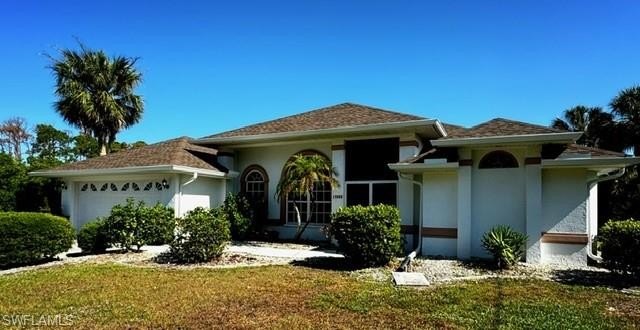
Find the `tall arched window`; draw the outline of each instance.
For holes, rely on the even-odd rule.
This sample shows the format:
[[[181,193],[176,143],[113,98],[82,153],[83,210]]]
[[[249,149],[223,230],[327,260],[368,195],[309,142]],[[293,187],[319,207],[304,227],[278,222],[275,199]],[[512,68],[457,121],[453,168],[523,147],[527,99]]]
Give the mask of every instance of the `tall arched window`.
[[[266,220],[267,216],[268,177],[266,172],[260,165],[251,165],[245,169],[241,177],[241,192],[247,199],[251,205],[256,220],[261,221]]]
[[[480,169],[505,168],[517,168],[519,167],[517,159],[510,153],[502,150],[488,152],[481,160],[479,164]]]
[[[319,181],[314,183],[314,187],[310,194],[303,194],[291,193],[288,197],[284,209],[286,222],[293,223],[297,222],[294,204],[298,207],[300,214],[301,221],[305,222],[309,213],[311,213],[310,224],[325,224],[330,223],[331,209],[331,202],[332,188],[329,182]],[[316,154],[326,158],[322,153],[312,150],[304,150],[296,154],[301,155],[312,155]]]

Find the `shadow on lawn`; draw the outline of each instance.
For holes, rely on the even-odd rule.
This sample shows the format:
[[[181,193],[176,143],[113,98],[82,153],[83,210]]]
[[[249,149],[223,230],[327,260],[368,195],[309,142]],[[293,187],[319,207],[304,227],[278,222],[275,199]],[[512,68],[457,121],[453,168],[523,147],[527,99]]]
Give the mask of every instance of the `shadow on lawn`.
[[[295,260],[290,263],[291,265],[323,270],[346,271],[352,271],[361,269],[364,267],[359,267],[355,265],[349,260],[347,258],[327,257],[310,257],[303,260]]]
[[[583,270],[577,269],[572,269],[568,270],[557,270],[553,272],[553,280],[565,284],[587,286],[595,286],[619,289],[623,289],[640,286],[640,280],[632,277],[610,272],[604,271]]]

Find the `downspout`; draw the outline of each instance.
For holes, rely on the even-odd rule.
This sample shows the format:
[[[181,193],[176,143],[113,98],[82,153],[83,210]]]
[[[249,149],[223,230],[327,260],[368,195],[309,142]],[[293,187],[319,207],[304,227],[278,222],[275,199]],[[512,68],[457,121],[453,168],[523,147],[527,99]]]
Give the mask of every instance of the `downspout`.
[[[179,185],[179,197],[178,210],[178,214],[181,215],[182,202],[183,188],[184,187],[192,183],[197,180],[198,176],[198,174],[197,172],[193,172],[191,179]]]
[[[418,242],[415,249],[407,255],[398,268],[397,271],[406,271],[413,260],[420,253],[422,242],[422,228],[423,215],[423,205],[422,200],[423,188],[422,182],[409,178],[403,176],[402,173],[398,173],[399,178],[406,180],[411,182],[419,187],[420,194],[419,213],[419,224],[417,229],[418,231]]]
[[[619,178],[626,173],[626,168],[622,168],[615,173],[609,173],[604,175],[598,176],[594,179],[587,182],[588,191],[590,191],[594,184],[606,181],[614,180]],[[591,224],[591,212],[587,212],[589,218],[587,220],[587,233],[588,237],[587,252],[588,257],[596,261],[602,261],[602,257],[593,254],[592,250],[593,238]],[[589,205],[586,206],[589,207]]]
[[[411,182],[419,187],[420,196],[419,211],[419,224],[417,229],[418,231],[418,242],[415,249],[408,255],[407,255],[398,268],[397,271],[406,271],[408,267],[418,254],[421,250],[422,240],[422,214],[423,210],[422,195],[423,192],[422,187],[423,187],[422,182],[418,181],[414,179],[403,176],[402,173],[398,172],[399,179],[403,179]],[[413,157],[417,157],[422,151],[424,145],[421,139],[415,139],[418,143],[418,147]]]

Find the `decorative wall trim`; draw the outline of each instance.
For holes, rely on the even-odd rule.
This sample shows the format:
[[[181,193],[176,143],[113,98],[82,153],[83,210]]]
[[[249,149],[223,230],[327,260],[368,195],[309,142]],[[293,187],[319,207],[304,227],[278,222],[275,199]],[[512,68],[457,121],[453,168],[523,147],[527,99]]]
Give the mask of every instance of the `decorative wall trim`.
[[[401,233],[407,235],[417,234],[418,228],[418,226],[414,225],[401,225]]]
[[[458,162],[460,167],[461,166],[472,166],[473,164],[473,160],[471,159],[461,159]]]
[[[539,157],[531,157],[529,158],[525,158],[525,165],[537,165],[541,164],[541,158]]]
[[[419,147],[419,146],[418,142],[414,140],[409,140],[411,141],[400,141],[399,144],[400,147],[406,147],[408,146]]]
[[[546,243],[571,244],[576,244],[583,245],[588,243],[588,235],[583,233],[557,233],[541,232],[541,242]]]
[[[331,148],[332,151],[340,150],[344,150],[345,149],[345,145],[343,144],[339,144],[337,145],[332,145]]]
[[[426,227],[422,227],[422,236],[424,237],[447,238],[457,238],[457,228],[444,228]]]

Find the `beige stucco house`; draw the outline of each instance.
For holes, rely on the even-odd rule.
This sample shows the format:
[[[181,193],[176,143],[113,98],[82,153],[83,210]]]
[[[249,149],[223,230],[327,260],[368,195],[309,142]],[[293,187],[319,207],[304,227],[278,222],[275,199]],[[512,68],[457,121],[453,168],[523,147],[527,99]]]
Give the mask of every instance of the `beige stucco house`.
[[[408,250],[418,247],[422,254],[461,258],[486,257],[480,243],[482,234],[495,225],[505,224],[528,235],[526,262],[586,264],[591,240],[597,232],[597,196],[598,182],[615,178],[627,166],[640,163],[640,159],[613,152],[575,145],[580,133],[560,131],[546,127],[499,118],[468,128],[443,123],[436,120],[350,103],[344,103],[197,139],[181,138],[66,165],[32,174],[64,179],[63,209],[76,227],[107,213],[113,205],[132,197],[151,203],[159,202],[174,207],[177,217],[198,206],[213,207],[222,204],[226,192],[242,192],[251,199],[264,225],[280,234],[280,238],[292,238],[295,232],[293,201],[301,203],[303,215],[312,212],[312,224],[305,233],[306,239],[324,239],[322,227],[330,222],[330,213],[346,205],[386,203],[399,206]],[[320,183],[311,197],[292,196],[288,201],[278,202],[273,195],[285,162],[297,153],[316,153],[329,158],[338,172],[339,188]]]

